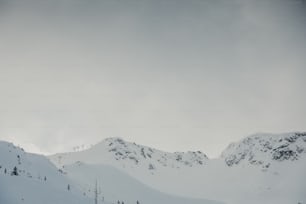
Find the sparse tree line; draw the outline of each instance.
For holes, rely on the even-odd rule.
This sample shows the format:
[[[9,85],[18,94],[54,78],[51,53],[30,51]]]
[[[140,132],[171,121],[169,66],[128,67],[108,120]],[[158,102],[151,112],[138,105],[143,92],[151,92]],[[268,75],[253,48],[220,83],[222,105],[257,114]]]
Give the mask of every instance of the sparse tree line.
[[[19,155],[17,155],[17,161],[18,165],[13,167],[13,169],[10,169],[5,167],[1,165],[0,166],[0,173],[2,168],[3,169],[3,173],[6,174],[13,176],[18,176],[22,174],[24,174],[29,178],[33,178],[33,177],[30,172],[26,172],[25,170],[20,169],[16,166],[21,165],[21,156]],[[47,177],[46,176],[42,177],[39,174],[37,178],[37,179],[47,181]]]
[[[4,167],[3,168],[0,164],[0,170],[3,169],[3,173],[6,174],[8,174],[12,176],[18,176],[22,173],[25,173],[25,170],[19,170],[16,165],[11,171],[8,171],[8,169]],[[40,176],[36,177],[40,180],[42,180],[47,181],[47,177],[45,175],[43,178]],[[28,171],[27,173],[27,177],[32,178],[32,176]]]
[[[18,176],[19,175],[17,167],[16,168],[16,165],[10,173],[11,176]],[[3,168],[4,170],[3,169],[4,174],[9,174],[9,173],[7,169],[8,168]],[[0,169],[2,169],[2,166],[0,166]]]

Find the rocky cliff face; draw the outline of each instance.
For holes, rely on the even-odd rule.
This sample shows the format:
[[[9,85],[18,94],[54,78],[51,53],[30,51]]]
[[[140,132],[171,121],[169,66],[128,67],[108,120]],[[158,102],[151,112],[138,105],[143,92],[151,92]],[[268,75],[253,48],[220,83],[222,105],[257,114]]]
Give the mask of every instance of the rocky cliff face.
[[[206,155],[200,151],[194,152],[188,151],[190,152],[178,152],[172,153],[164,152],[148,147],[139,145],[132,143],[126,142],[119,138],[108,138],[103,143],[107,148],[109,153],[113,155],[116,160],[128,160],[136,165],[138,164],[145,163],[149,162],[161,165],[162,166],[170,166],[174,167],[187,166],[191,167],[194,166],[201,165],[205,164],[208,159]],[[148,168],[152,169],[153,165]]]
[[[259,166],[263,168],[267,168],[275,162],[284,162],[297,160],[301,157],[306,156],[306,132],[294,132],[296,133],[276,134],[256,134],[248,137],[244,139],[239,142],[230,144],[226,150],[222,153],[222,157],[228,166],[232,166],[242,164],[246,164],[255,165]]]

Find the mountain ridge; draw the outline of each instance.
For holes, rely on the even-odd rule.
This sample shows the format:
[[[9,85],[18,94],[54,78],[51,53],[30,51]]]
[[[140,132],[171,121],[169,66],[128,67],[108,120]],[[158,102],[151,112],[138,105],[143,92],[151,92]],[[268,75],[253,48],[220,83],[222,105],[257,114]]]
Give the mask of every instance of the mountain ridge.
[[[272,162],[276,161],[280,162],[285,161],[292,161],[297,160],[301,157],[306,153],[306,132],[292,132],[290,133],[274,134],[262,133],[258,133],[247,137],[237,142],[231,144],[222,152],[221,156],[225,161],[228,166],[237,165],[242,162],[247,162],[253,165],[260,166],[263,168],[268,168]]]
[[[86,159],[86,162],[91,163],[109,162],[110,160],[117,161],[122,164],[129,164],[129,163],[125,161],[130,161],[131,166],[136,166],[139,164],[143,164],[147,166],[150,171],[156,168],[171,166],[173,168],[179,168],[183,166],[190,166],[188,167],[205,165],[208,158],[205,154],[200,151],[176,152],[172,153],[168,152],[164,152],[150,147],[139,145],[135,143],[128,142],[118,137],[112,138],[107,138],[93,146],[89,149],[78,152],[66,153],[59,153],[48,157],[58,166],[62,166],[62,162],[68,164],[75,162],[73,159],[70,161],[65,161],[65,155],[70,154],[80,155],[84,153],[85,154],[96,155],[103,155],[104,157],[95,158],[92,156],[87,155],[86,157],[90,157],[90,159]]]
[[[70,153],[56,154],[49,157],[54,164],[74,178],[74,174],[69,174],[72,172],[79,172],[78,163],[89,168],[92,165],[96,166],[105,165],[113,167],[135,178],[150,187],[169,194],[202,199],[216,200],[229,204],[256,204],[260,203],[265,204],[271,204],[306,203],[306,194],[303,190],[306,186],[300,179],[306,170],[306,140],[304,140],[306,133],[302,132],[290,132],[292,133],[273,134],[265,133],[251,135],[227,147],[219,158],[210,159],[203,153],[192,152],[178,153],[171,153],[165,152],[152,148],[125,141],[120,138],[110,138],[106,139],[89,149],[83,151]],[[280,152],[289,152],[294,150],[298,154],[298,158],[292,153],[286,154]],[[272,148],[262,149],[268,141]],[[304,150],[297,151],[297,147]],[[203,163],[199,164],[199,157]],[[278,157],[283,159],[272,159]],[[103,176],[99,178],[103,181]],[[84,185],[81,181],[79,185]],[[289,143],[286,147],[283,145]],[[283,138],[280,142],[279,138]],[[103,167],[99,170],[103,171]]]
[[[67,154],[75,154],[79,155],[82,152],[94,152],[99,154],[108,155],[108,159],[114,159],[118,161],[127,160],[131,160],[136,165],[140,163],[146,163],[152,169],[149,161],[154,158],[157,162],[157,166],[171,166],[174,168],[180,168],[183,164],[190,167],[206,165],[208,161],[216,159],[224,159],[226,164],[229,166],[237,165],[241,161],[248,155],[251,164],[260,166],[261,164],[263,169],[270,166],[269,161],[253,160],[254,154],[261,153],[264,155],[270,153],[268,150],[273,150],[273,156],[271,159],[280,161],[284,161],[292,159],[298,159],[304,153],[306,153],[306,132],[291,132],[287,133],[274,134],[270,133],[257,133],[246,137],[236,142],[229,144],[221,153],[220,157],[211,159],[204,153],[200,151],[170,152],[163,151],[147,146],[137,144],[133,142],[129,142],[119,137],[109,137],[94,145],[90,148],[85,150],[75,152],[59,153],[48,156],[58,166],[62,165],[53,158],[60,155],[62,158]],[[86,162],[93,163],[105,162],[106,161],[92,160],[90,159]],[[99,152],[99,149],[105,149],[105,152]],[[263,150],[262,151],[261,146],[267,149]],[[296,145],[296,149],[293,150],[294,145]],[[256,144],[256,148],[251,148]],[[255,153],[250,151],[260,151]]]

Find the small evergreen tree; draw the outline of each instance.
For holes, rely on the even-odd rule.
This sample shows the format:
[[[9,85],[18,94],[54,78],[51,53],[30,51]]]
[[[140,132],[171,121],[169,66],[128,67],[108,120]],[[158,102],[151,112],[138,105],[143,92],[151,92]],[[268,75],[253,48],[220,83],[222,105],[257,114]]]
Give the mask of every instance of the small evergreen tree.
[[[15,166],[12,172],[11,171],[11,175],[16,176],[18,176],[18,170],[16,166]]]
[[[45,175],[44,180],[45,182],[47,179]]]
[[[68,184],[67,189],[69,192],[70,188],[70,185]]]
[[[18,161],[19,166],[21,163],[20,159],[20,155],[17,155]]]
[[[4,170],[4,174],[6,174],[7,173],[7,169],[5,168]]]

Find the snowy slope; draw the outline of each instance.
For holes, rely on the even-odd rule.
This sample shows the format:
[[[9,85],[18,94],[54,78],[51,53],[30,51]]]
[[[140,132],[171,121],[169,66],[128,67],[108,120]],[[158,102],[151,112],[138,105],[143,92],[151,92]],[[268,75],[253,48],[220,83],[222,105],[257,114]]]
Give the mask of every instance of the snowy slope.
[[[98,172],[99,165],[106,165],[114,167],[137,179],[149,186],[160,191],[172,194],[188,197],[202,198],[236,204],[243,203],[278,203],[306,203],[306,185],[302,179],[306,174],[305,133],[287,133],[278,135],[268,134],[257,134],[246,138],[228,147],[219,159],[209,160],[205,154],[198,152],[176,153],[168,153],[147,147],[124,141],[118,138],[109,138],[87,150],[79,152],[59,154],[54,155],[50,157],[51,161],[61,168],[68,172],[79,171],[67,166],[77,162],[94,165]]]
[[[92,200],[85,196],[83,194],[75,184],[74,182],[69,179],[54,166],[46,157],[34,154],[25,153],[21,148],[19,148],[10,143],[4,142],[0,142],[0,204],[17,204],[21,203],[28,204],[39,204],[43,203],[48,204],[75,204],[79,203],[81,204],[92,203]],[[11,175],[13,174],[15,166],[17,171],[14,171],[19,175]],[[70,190],[68,192],[68,185],[70,186]]]
[[[172,196],[150,188],[134,178],[113,167],[99,164],[86,164],[79,162],[75,163],[75,164],[65,167],[65,171],[69,172],[69,176],[82,185],[84,189],[82,190],[89,193],[93,192],[96,180],[98,181],[99,191],[99,198],[114,203],[119,200],[124,202],[125,204],[129,204],[136,203],[138,200],[140,203],[151,204],[196,204],[221,204],[221,202],[210,201],[202,199],[194,199],[186,198],[179,196]]]
[[[190,199],[177,196],[171,196],[146,186],[137,180],[111,166],[85,164],[78,162],[59,170],[45,157],[39,155],[26,153],[20,148],[6,142],[0,142],[0,204],[17,204],[21,203],[30,204],[39,204],[43,203],[50,204],[79,204],[93,203],[94,199],[95,182],[97,181],[99,185],[99,194],[98,199],[99,203],[117,203],[117,200],[126,204],[131,204],[137,202],[151,204],[157,203],[162,204],[221,204],[221,202],[217,202],[201,199]],[[12,173],[15,167],[16,171]]]

